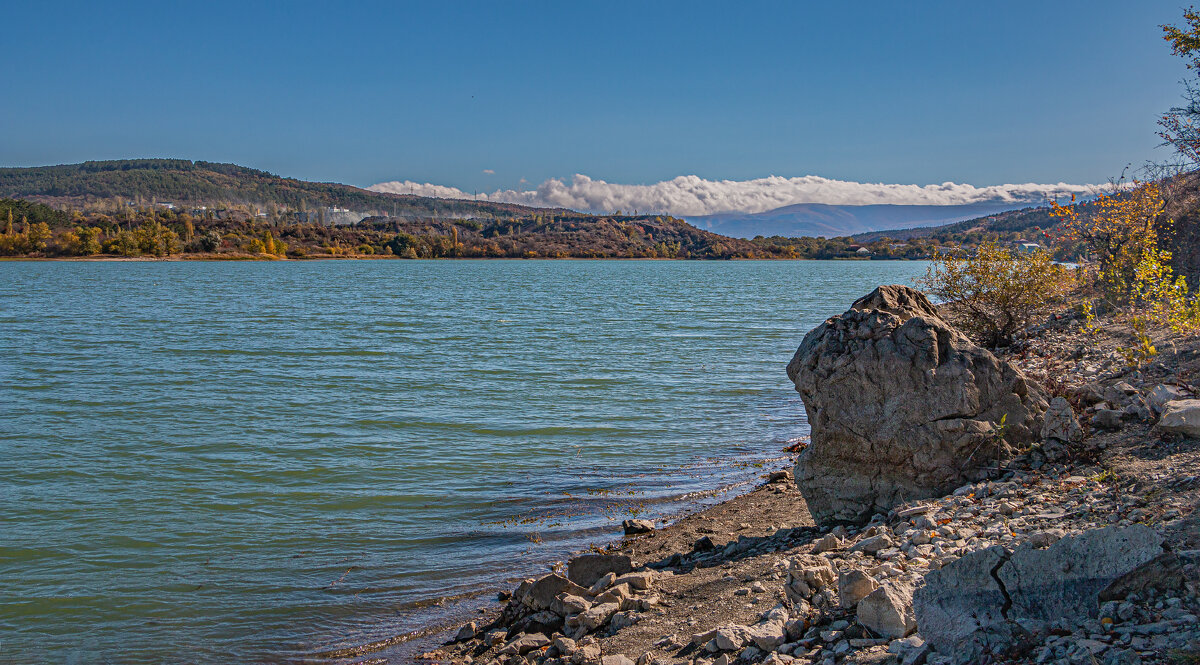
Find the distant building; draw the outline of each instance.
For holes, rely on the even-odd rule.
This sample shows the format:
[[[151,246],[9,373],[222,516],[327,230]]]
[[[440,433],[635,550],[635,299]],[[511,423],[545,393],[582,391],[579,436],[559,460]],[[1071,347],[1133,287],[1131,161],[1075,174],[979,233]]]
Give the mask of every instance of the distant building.
[[[865,256],[866,255],[871,255],[872,253],[868,248],[864,247],[859,247],[855,252],[856,254]]]
[[[1017,245],[1017,250],[1022,253],[1033,253],[1041,249],[1041,247],[1038,243],[1028,242],[1019,242]]]

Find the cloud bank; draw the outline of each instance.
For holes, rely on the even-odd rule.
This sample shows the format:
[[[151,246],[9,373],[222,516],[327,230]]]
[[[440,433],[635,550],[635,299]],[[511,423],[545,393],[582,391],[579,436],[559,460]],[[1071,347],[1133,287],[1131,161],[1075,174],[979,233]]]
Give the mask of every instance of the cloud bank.
[[[810,176],[788,178],[775,176],[744,181],[708,180],[692,175],[647,185],[635,185],[612,183],[577,174],[569,182],[559,179],[548,179],[532,190],[501,190],[476,196],[480,200],[513,203],[539,207],[562,207],[586,212],[605,213],[616,211],[694,216],[724,213],[758,213],[794,204],[811,203],[839,205],[895,204],[904,205],[954,205],[987,202],[1030,204],[1076,195],[1089,195],[1098,191],[1095,185],[1051,184],[1009,184],[978,187],[968,184],[948,182],[940,184],[916,185],[853,182]],[[378,183],[368,188],[373,191],[470,200],[473,195],[453,187],[406,181]]]

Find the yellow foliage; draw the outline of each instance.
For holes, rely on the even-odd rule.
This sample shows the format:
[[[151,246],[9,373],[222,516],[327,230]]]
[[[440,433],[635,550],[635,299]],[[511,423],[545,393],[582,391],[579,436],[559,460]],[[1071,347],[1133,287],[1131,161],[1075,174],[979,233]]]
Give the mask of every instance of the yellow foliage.
[[[1048,253],[1019,254],[986,242],[979,246],[975,256],[937,254],[923,279],[917,282],[940,299],[954,303],[966,316],[962,326],[976,340],[990,347],[1006,345],[1037,316],[1043,314],[1070,291],[1074,283],[1074,274],[1064,267],[1053,262]]]

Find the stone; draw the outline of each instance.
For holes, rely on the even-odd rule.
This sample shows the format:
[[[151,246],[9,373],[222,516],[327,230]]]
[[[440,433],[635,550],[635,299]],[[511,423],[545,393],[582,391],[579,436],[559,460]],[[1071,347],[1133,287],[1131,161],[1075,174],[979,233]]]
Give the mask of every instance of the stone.
[[[1008,560],[1009,552],[1001,546],[992,546],[960,558],[925,575],[925,584],[914,593],[914,613],[923,638],[942,654],[954,654],[957,662],[967,663],[978,659],[983,654],[1008,647],[1013,641],[1013,629],[1004,615],[1008,600],[992,573]]]
[[[1007,459],[1037,438],[1046,404],[1038,389],[1011,365],[977,345],[939,317],[934,307],[921,292],[902,286],[881,286],[840,316],[832,317],[806,335],[786,370],[803,400],[812,430],[811,443],[800,454],[794,469],[796,482],[817,524],[864,521],[876,512],[885,512],[902,503],[943,495],[977,476],[983,466],[994,464],[997,455]],[[1006,417],[1005,440],[997,446],[995,431],[1002,416]]]
[[[1173,400],[1164,404],[1162,415],[1158,423],[1158,427],[1165,432],[1179,434],[1189,438],[1200,439],[1200,400],[1194,399],[1186,399],[1184,400]]]
[[[876,634],[889,639],[893,639],[905,637],[914,632],[918,626],[913,609],[913,589],[906,584],[898,582],[887,582],[859,601],[856,611],[859,623]]]
[[[1097,619],[1101,602],[1120,599],[1131,593],[1159,592],[1184,585],[1179,558],[1163,546],[1162,537],[1143,524],[1127,527],[1108,527],[1058,539],[1041,550],[1027,542],[1011,553],[999,545],[968,554],[925,576],[925,584],[914,595],[914,611],[923,637],[941,654],[953,654],[955,663],[975,662],[986,654],[1004,654],[1031,631],[1039,631],[1064,620]]]
[[[703,536],[694,542],[692,550],[697,553],[713,551],[715,548],[715,544],[709,536]]]
[[[879,588],[879,583],[869,575],[859,569],[852,569],[840,574],[838,580],[838,594],[841,607],[847,609],[854,607],[864,598]]]
[[[768,477],[768,483],[784,483],[792,481],[792,474],[788,469],[772,472]]]
[[[1076,417],[1069,401],[1062,397],[1056,397],[1051,400],[1045,413],[1041,433],[1042,439],[1054,439],[1066,443],[1076,443],[1083,440],[1083,431]]]
[[[550,609],[554,613],[564,617],[580,613],[585,611],[591,607],[592,603],[580,596],[567,593],[562,593],[557,596],[551,604]]]
[[[1147,403],[1155,413],[1161,414],[1168,402],[1179,400],[1186,399],[1187,395],[1184,390],[1178,387],[1164,384],[1161,384],[1154,387],[1147,395]]]
[[[627,584],[630,588],[640,590],[647,590],[651,588],[654,578],[654,573],[649,571],[644,571],[625,574],[615,579],[612,584],[616,585]]]
[[[855,552],[864,552],[870,554],[874,554],[895,544],[887,534],[880,534],[863,539],[851,546],[850,551]]]
[[[801,600],[810,600],[815,593],[836,583],[836,573],[828,560],[818,555],[802,555],[789,561],[788,579],[785,587],[785,591],[789,597]]]
[[[647,533],[651,532],[655,530],[655,526],[652,521],[643,519],[628,519],[621,522],[625,535],[633,535]]]
[[[550,640],[544,635],[540,633],[532,633],[518,636],[506,644],[500,649],[499,653],[504,655],[513,654],[521,655],[550,644]]]
[[[812,552],[815,554],[820,554],[841,549],[843,545],[840,539],[835,535],[831,533],[825,535],[815,543]]]
[[[604,575],[611,572],[618,576],[632,571],[632,561],[627,555],[607,554],[585,554],[569,559],[567,578],[572,582],[586,588],[590,587]]]
[[[593,606],[575,617],[576,624],[587,631],[591,631],[602,626],[608,622],[612,615],[619,611],[620,607],[618,603],[602,603]]]
[[[582,596],[588,592],[585,588],[573,583],[560,575],[552,573],[536,580],[527,590],[521,598],[521,602],[528,607],[538,610],[549,609],[557,596],[563,593]]]
[[[1099,428],[1109,430],[1115,430],[1120,429],[1122,425],[1121,421],[1124,410],[1106,409],[1097,409],[1094,414],[1091,420],[1091,424]]]
[[[601,665],[635,665],[634,661],[626,656],[619,654],[613,654],[609,655],[606,655],[601,658]]]
[[[577,665],[584,665],[594,663],[599,663],[601,658],[601,652],[600,645],[595,643],[580,644],[571,657],[571,662]]]
[[[1077,536],[1062,538],[1043,550],[1028,545],[1018,548],[996,574],[1012,600],[1009,616],[1048,622],[1064,616],[1082,616],[1097,617],[1101,600],[1111,600],[1134,587],[1143,588],[1166,581],[1168,586],[1175,582],[1153,579],[1157,572],[1170,567],[1170,561],[1178,559],[1164,550],[1162,538],[1152,529],[1142,524],[1129,527],[1111,527],[1091,530]],[[1142,576],[1147,580],[1130,582]],[[1165,556],[1159,563],[1147,566]]]
[[[474,622],[469,622],[461,627],[457,634],[456,633],[455,641],[463,641],[472,639],[478,634],[478,625]]]
[[[576,643],[573,639],[563,636],[557,636],[552,642],[552,647],[557,650],[558,654],[562,656],[569,656],[573,654],[576,648]]]
[[[588,594],[592,596],[598,595],[614,583],[617,577],[618,576],[614,573],[609,572],[595,582],[588,590]]]

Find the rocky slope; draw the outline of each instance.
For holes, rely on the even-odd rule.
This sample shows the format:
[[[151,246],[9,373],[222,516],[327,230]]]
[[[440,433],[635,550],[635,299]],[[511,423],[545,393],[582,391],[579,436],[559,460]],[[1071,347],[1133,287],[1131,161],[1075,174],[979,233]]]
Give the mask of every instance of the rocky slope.
[[[890,503],[861,523],[815,525],[802,497],[806,488],[780,472],[752,492],[653,531],[648,524],[628,523],[626,538],[605,550],[576,558],[549,575],[523,583],[480,620],[459,629],[448,644],[422,657],[438,662],[561,665],[788,663],[923,663],[1012,662],[1133,663],[1200,662],[1200,531],[1194,510],[1200,495],[1200,406],[1193,380],[1200,365],[1200,344],[1157,331],[1159,354],[1142,368],[1129,368],[1116,348],[1128,344],[1129,333],[1118,326],[1091,331],[1067,315],[1037,327],[996,363],[1020,371],[1048,403],[1035,440],[946,494]]]

